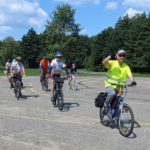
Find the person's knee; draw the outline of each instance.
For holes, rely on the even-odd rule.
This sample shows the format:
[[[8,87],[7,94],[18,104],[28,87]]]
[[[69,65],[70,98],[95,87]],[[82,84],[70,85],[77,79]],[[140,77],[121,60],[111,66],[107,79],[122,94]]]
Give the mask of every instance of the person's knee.
[[[116,93],[115,91],[110,91],[112,92],[108,93],[108,95],[113,97],[117,94]]]

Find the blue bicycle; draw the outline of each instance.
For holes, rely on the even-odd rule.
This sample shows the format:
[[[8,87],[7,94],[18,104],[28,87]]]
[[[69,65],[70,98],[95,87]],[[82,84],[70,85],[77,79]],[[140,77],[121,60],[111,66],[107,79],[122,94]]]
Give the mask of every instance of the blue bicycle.
[[[134,116],[133,112],[131,108],[127,103],[127,102],[125,98],[127,93],[127,86],[117,85],[119,89],[119,90],[116,95],[115,100],[114,98],[110,106],[109,111],[107,114],[105,110],[103,105],[100,109],[100,118],[101,122],[104,126],[108,126],[109,124],[113,122],[113,119],[117,125],[119,129],[120,134],[126,137],[127,137],[133,132],[134,124]]]

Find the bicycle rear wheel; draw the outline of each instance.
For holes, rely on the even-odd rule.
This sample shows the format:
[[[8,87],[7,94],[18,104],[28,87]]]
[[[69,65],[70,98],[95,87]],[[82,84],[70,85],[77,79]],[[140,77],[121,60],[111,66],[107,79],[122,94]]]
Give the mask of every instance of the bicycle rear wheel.
[[[76,81],[74,77],[73,82],[73,86],[72,84],[73,90],[77,90]]]
[[[101,122],[104,126],[108,126],[110,122],[109,117],[108,119],[108,115],[105,114],[104,107],[100,108],[100,118]]]
[[[44,81],[43,79],[41,83],[42,89],[43,91],[44,89]]]
[[[15,84],[14,93],[15,91],[15,96],[17,99],[18,100],[19,100],[21,91],[21,85],[20,81],[17,80]]]
[[[118,120],[118,125],[120,134],[126,137],[127,137],[133,132],[134,124],[134,117],[133,112],[130,106],[128,105],[124,105],[119,115]]]
[[[57,95],[55,93],[55,96],[51,97],[51,100],[55,108],[56,106]]]

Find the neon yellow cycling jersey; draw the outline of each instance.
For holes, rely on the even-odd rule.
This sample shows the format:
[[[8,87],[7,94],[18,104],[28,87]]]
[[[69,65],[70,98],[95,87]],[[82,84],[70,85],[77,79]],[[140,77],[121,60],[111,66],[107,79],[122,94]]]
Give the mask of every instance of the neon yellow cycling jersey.
[[[105,66],[108,70],[107,77],[105,81],[105,87],[112,86],[110,87],[116,88],[116,85],[110,85],[113,84],[118,84],[125,85],[126,83],[127,77],[131,76],[132,74],[130,69],[128,65],[124,63],[121,65],[120,66],[117,60],[109,60]]]

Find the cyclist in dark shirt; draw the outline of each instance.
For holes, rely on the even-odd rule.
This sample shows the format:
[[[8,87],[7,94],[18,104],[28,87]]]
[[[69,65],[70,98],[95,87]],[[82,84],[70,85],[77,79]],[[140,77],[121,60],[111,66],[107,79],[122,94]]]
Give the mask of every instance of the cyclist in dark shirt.
[[[77,72],[76,65],[74,64],[72,64],[72,68],[70,70],[70,74],[71,74],[75,75]]]
[[[69,80],[68,84],[69,86],[71,82],[75,77],[75,76],[77,73],[76,65],[74,64],[72,64],[72,66],[70,70],[69,71],[69,75],[68,80]]]

